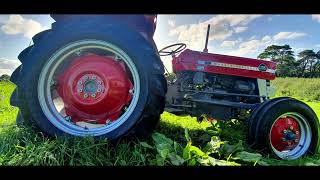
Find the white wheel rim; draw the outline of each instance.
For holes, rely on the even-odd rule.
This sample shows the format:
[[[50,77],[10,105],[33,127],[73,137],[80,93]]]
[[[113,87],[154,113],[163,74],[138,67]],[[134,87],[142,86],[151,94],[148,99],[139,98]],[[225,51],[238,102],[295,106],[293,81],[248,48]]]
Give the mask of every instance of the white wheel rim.
[[[134,63],[130,57],[121,49],[115,45],[104,41],[92,39],[86,39],[84,40],[76,41],[69,44],[58,50],[52,55],[44,66],[40,74],[38,85],[38,99],[43,112],[49,121],[56,127],[65,133],[77,136],[100,136],[115,130],[125,122],[127,121],[134,111],[137,105],[140,93],[140,79],[138,71]],[[52,99],[50,87],[50,83],[53,78],[53,74],[59,66],[66,58],[68,56],[80,50],[86,49],[87,48],[95,48],[109,51],[119,56],[123,60],[130,71],[132,75],[134,86],[134,93],[130,104],[127,109],[117,120],[110,124],[102,127],[92,128],[87,129],[82,127],[78,126],[66,121],[57,110],[54,104]]]

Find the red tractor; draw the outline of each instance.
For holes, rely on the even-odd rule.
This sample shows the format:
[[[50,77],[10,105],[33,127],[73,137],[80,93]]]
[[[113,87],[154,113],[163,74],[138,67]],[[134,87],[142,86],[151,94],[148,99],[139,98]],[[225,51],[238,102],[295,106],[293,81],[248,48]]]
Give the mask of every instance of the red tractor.
[[[318,151],[319,143],[319,122],[316,115],[312,109],[302,102],[288,97],[269,99],[272,88],[269,81],[275,78],[276,63],[268,61],[208,53],[206,47],[203,53],[186,49],[186,45],[181,43],[172,45],[158,51],[153,39],[156,26],[156,15],[50,15],[56,22],[52,23],[52,28],[39,33],[33,37],[34,44],[28,47],[17,56],[22,63],[13,73],[11,79],[17,86],[11,97],[11,104],[20,108],[16,123],[32,125],[48,136],[70,135],[75,136],[91,136],[107,138],[114,141],[121,137],[134,135],[145,137],[151,134],[159,122],[160,116],[164,109],[176,114],[187,113],[200,119],[205,115],[218,120],[241,119],[247,120],[248,128],[248,143],[259,149],[263,149],[282,159],[296,159],[308,153],[314,153]],[[166,78],[164,68],[160,55],[171,55],[175,79]],[[209,27],[207,35],[206,46],[208,41]]]

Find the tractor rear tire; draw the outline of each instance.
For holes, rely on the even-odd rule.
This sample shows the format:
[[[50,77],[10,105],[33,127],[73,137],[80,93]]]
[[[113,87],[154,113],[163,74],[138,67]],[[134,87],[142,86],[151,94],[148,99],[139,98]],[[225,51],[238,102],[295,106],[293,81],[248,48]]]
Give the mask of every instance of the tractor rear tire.
[[[251,144],[253,148],[266,153],[270,153],[275,157],[281,159],[289,159],[287,160],[297,159],[308,154],[314,154],[318,152],[320,143],[320,128],[319,121],[315,112],[306,104],[293,98],[283,97],[281,98],[276,98],[266,102],[259,108],[254,111],[249,122],[249,144]]]
[[[40,76],[49,59],[59,50],[71,43],[89,39],[106,42],[118,47],[131,58],[140,78],[140,91],[136,106],[133,111],[122,124],[115,129],[102,134],[92,135],[100,138],[107,138],[111,140],[117,140],[121,137],[131,135],[135,135],[145,137],[151,134],[158,125],[161,113],[164,111],[165,97],[167,86],[164,75],[164,67],[159,56],[154,44],[147,40],[138,32],[126,25],[111,19],[101,18],[98,16],[82,18],[75,19],[65,23],[54,23],[52,29],[41,32],[33,37],[34,44],[22,51],[18,57],[22,64],[14,71],[11,79],[17,86],[14,93],[11,98],[11,104],[20,108],[20,112],[17,121],[21,125],[23,120],[29,122],[25,124],[32,124],[46,135],[52,137],[64,135],[73,136],[78,136],[58,127],[52,123],[53,119],[46,114],[40,104],[40,99],[38,98],[39,82]],[[79,136],[85,136],[81,133]]]

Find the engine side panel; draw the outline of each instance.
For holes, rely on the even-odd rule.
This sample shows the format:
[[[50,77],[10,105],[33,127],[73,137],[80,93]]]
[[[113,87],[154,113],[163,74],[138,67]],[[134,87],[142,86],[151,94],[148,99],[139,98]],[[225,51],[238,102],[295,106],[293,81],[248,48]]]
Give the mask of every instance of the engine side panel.
[[[173,62],[173,72],[178,73],[176,72],[189,71],[200,71],[210,73],[221,74],[235,76],[243,77],[256,78],[262,79],[271,80],[275,79],[275,73],[276,65],[274,62],[255,59],[246,58],[215,54],[194,51],[187,49],[173,59],[172,64]]]

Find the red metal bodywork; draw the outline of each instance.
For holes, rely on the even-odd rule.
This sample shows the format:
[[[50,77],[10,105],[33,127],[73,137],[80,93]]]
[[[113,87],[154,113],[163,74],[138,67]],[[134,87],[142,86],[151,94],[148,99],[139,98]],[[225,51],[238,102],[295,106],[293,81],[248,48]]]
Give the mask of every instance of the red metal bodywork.
[[[276,65],[274,62],[255,59],[240,57],[208,53],[195,51],[188,49],[186,49],[177,56],[173,58],[172,62],[173,72],[177,73],[183,71],[201,71],[211,73],[222,74],[226,75],[239,76],[253,78],[257,78],[271,80],[275,79],[275,73]],[[265,71],[258,70],[260,65],[265,65],[268,69]]]
[[[76,58],[74,61],[64,73],[58,77],[58,92],[64,102],[66,114],[72,117],[72,121],[78,121],[95,120],[99,123],[106,123],[106,119],[112,120],[116,120],[119,116],[123,107],[129,103],[132,97],[129,91],[133,86],[127,75],[124,66],[109,57],[93,55],[87,55]],[[99,91],[94,91],[95,97],[90,96],[90,93],[85,92],[85,90],[79,92],[80,89],[84,89],[83,85],[94,77]],[[88,97],[84,98],[84,93],[88,93]]]

